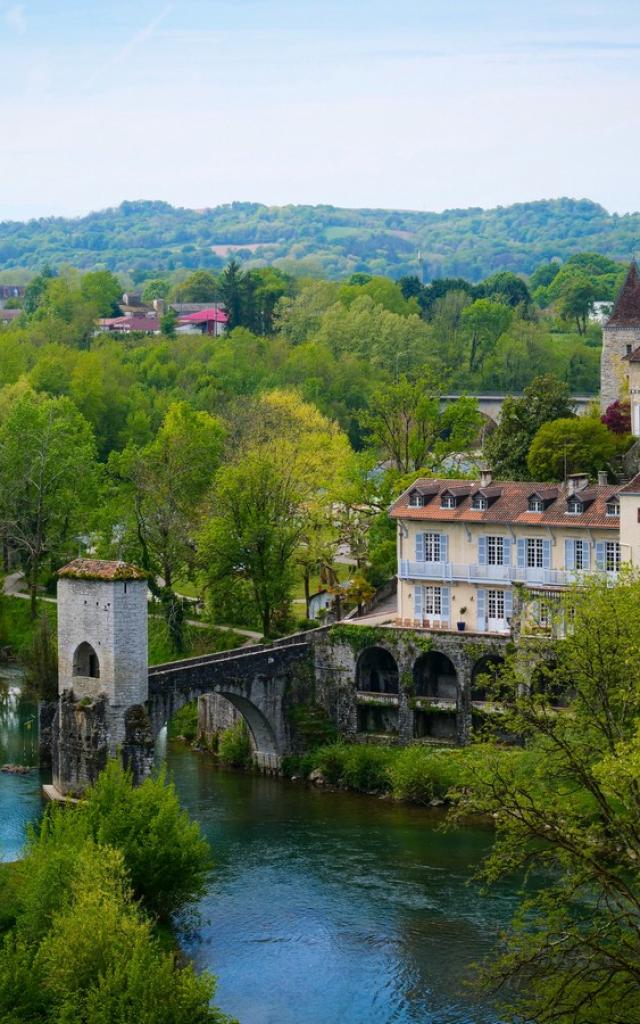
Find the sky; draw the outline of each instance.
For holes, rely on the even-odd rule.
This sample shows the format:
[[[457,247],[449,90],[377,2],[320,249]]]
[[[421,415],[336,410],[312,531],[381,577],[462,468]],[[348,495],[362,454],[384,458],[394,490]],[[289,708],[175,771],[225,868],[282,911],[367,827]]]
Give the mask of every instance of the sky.
[[[638,210],[638,153],[640,134],[640,3],[636,0],[436,0],[156,0],[0,0],[0,219],[80,214],[135,199],[162,199],[175,205],[200,208],[238,200],[278,205],[296,203],[431,210],[473,206],[487,207],[556,196],[588,197],[619,213]]]

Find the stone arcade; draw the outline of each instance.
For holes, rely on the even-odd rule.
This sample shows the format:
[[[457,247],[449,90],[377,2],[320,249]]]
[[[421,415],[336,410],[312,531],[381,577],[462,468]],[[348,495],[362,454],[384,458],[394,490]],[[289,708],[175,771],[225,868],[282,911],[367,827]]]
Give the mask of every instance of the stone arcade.
[[[58,588],[59,698],[51,719],[53,795],[77,796],[94,780],[110,756],[120,756],[139,782],[151,771],[155,737],[180,707],[208,693],[226,698],[244,717],[251,735],[256,765],[266,771],[278,771],[283,756],[302,748],[296,707],[313,708],[333,723],[341,737],[368,742],[384,736],[387,742],[465,742],[486,702],[481,680],[500,662],[507,638],[452,634],[437,636],[396,627],[338,624],[264,644],[147,668],[147,583],[143,572],[125,563],[78,559],[60,571]]]

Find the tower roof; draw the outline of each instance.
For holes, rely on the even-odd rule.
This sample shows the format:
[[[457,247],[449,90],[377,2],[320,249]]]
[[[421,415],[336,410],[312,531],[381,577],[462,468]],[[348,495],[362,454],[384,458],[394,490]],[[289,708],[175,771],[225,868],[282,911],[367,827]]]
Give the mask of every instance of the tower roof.
[[[58,576],[64,578],[112,581],[116,580],[123,581],[147,579],[147,574],[142,570],[126,562],[81,558],[77,558],[58,571]]]
[[[616,299],[612,313],[607,322],[607,326],[635,327],[640,326],[640,274],[634,259],[630,266],[624,283]]]

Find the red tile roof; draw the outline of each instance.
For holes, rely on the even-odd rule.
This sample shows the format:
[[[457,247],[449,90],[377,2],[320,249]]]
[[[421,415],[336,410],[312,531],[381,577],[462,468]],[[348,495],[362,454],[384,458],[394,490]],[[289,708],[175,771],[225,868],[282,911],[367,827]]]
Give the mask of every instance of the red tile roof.
[[[214,322],[223,323],[227,323],[228,319],[228,315],[222,310],[215,307],[212,307],[189,314],[179,318],[179,324]]]
[[[582,529],[594,527],[619,531],[619,517],[606,516],[606,504],[622,491],[614,485],[596,485],[575,493],[579,497],[583,492],[587,503],[583,513],[570,515],[566,513],[568,492],[563,484],[551,489],[549,483],[502,481],[492,482],[491,489],[500,488],[500,493],[484,512],[471,507],[473,495],[485,491],[477,481],[420,479],[410,486],[390,507],[391,518],[438,522],[494,523],[517,525],[539,525]],[[437,483],[437,493],[423,506],[410,506],[409,499],[411,492]],[[440,508],[439,496],[463,487],[471,489],[459,498],[455,509]],[[528,498],[533,495],[544,496],[547,503],[544,512],[528,512]],[[636,483],[640,492],[640,473],[627,487]]]
[[[640,276],[635,260],[631,264],[624,283],[616,299],[612,313],[607,322],[606,326],[635,327],[640,325]]]
[[[20,309],[0,309],[0,320],[3,320],[9,322],[17,318],[24,312]]]
[[[142,580],[147,578],[147,574],[142,570],[128,563],[121,561],[114,561],[83,558],[77,558],[58,571],[58,577],[94,580]]]

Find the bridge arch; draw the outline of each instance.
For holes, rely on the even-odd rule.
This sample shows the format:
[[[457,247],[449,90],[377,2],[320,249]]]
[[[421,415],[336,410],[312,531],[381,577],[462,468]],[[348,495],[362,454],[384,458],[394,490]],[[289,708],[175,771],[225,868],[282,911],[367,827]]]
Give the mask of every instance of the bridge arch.
[[[373,646],[364,649],[359,656],[356,666],[356,685],[358,691],[386,694],[399,694],[399,672],[398,665],[393,655],[385,648],[378,646]]]
[[[442,652],[436,651],[429,651],[419,656],[414,664],[413,673],[416,696],[444,700],[456,701],[458,680],[456,669],[450,658]]]
[[[500,672],[504,663],[504,658],[500,655],[489,653],[476,661],[472,667],[471,676],[471,702],[484,702],[492,698],[491,689],[499,678]]]

